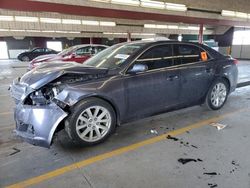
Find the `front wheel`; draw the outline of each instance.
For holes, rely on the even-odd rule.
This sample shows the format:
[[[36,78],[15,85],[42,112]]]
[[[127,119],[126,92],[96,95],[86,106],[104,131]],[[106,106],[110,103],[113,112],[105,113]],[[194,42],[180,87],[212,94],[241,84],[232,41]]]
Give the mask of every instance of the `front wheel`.
[[[30,58],[28,56],[24,56],[20,59],[24,62],[26,62],[30,61]]]
[[[116,116],[114,111],[111,105],[104,101],[96,98],[93,98],[82,101],[78,104],[72,109],[70,114],[65,123],[65,127],[66,131],[71,139],[75,142],[81,145],[92,145],[100,143],[107,139],[114,131],[116,124]]]
[[[209,109],[214,110],[218,110],[223,107],[227,99],[229,92],[229,86],[225,79],[219,79],[215,81],[210,88],[207,94],[206,100],[206,104]]]

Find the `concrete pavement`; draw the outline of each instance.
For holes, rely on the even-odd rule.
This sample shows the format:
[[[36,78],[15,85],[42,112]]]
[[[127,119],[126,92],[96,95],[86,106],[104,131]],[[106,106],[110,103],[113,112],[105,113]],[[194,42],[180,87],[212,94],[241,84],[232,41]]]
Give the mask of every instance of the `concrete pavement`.
[[[213,187],[235,187],[250,188],[250,163],[248,159],[250,145],[249,141],[250,137],[250,96],[250,86],[237,89],[229,98],[227,103],[223,109],[218,111],[210,111],[203,107],[197,106],[148,118],[121,126],[109,140],[102,144],[92,147],[80,148],[70,143],[64,131],[60,132],[51,149],[36,147],[23,142],[13,136],[12,130],[14,125],[12,110],[13,104],[7,90],[9,84],[13,78],[22,74],[26,71],[26,64],[17,68],[8,62],[4,65],[0,63],[0,77],[2,75],[0,93],[0,179],[0,187],[11,185],[15,187],[26,185],[30,187],[95,187],[99,188],[136,187],[186,187],[190,188]],[[239,62],[240,81],[248,81],[250,66],[249,62]],[[222,130],[218,130],[209,124],[214,122],[228,125]],[[176,131],[175,139],[167,139],[167,135],[172,133]],[[179,163],[180,159],[193,159],[185,164]],[[143,142],[138,148],[133,145]],[[156,139],[161,135],[165,135],[160,140]],[[193,127],[183,132],[187,126]],[[123,153],[113,152],[122,149]],[[88,165],[80,166],[90,160]],[[97,160],[104,156],[108,156],[101,160]],[[196,128],[197,123],[202,126]],[[154,140],[149,142],[149,138]]]

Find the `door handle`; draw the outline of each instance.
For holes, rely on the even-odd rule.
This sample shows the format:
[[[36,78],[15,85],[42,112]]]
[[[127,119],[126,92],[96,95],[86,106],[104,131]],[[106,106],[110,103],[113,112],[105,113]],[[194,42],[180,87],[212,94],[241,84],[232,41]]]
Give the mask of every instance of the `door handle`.
[[[180,78],[178,77],[180,76],[175,75],[171,75],[167,77],[167,78],[168,81],[172,81]]]

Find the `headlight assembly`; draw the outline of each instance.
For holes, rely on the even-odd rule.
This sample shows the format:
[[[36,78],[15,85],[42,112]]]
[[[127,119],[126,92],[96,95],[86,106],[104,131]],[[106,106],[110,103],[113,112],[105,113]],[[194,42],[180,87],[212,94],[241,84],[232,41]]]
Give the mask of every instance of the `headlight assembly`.
[[[44,105],[49,103],[49,102],[44,95],[41,90],[37,91],[36,91],[30,94],[30,99],[32,100],[32,104],[35,105]]]
[[[26,99],[25,104],[32,105],[38,105],[38,106],[42,105],[46,105],[51,103],[54,98],[60,91],[59,87],[46,87],[46,86],[42,88],[41,89],[34,92],[30,94],[28,98]]]

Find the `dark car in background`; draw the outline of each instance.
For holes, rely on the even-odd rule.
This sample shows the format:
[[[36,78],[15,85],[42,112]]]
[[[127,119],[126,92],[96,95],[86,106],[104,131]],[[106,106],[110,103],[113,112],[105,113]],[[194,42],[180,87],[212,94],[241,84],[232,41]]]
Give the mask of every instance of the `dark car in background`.
[[[43,55],[52,54],[56,54],[60,52],[47,48],[35,48],[29,51],[24,52],[18,55],[17,59],[21,61],[26,61],[26,62],[30,61],[39,56]]]
[[[51,55],[40,56],[31,61],[29,65],[29,70],[30,70],[44,63],[56,61],[73,61],[78,63],[82,63],[94,55],[107,48],[108,46],[96,44],[86,44],[82,45],[79,45],[73,46],[69,48],[64,50],[56,55],[51,56]]]
[[[51,145],[53,136],[55,132],[64,128],[72,140],[83,145],[91,145],[99,143],[108,138],[114,131],[116,126],[123,123],[165,112],[195,105],[206,104],[209,109],[217,110],[223,107],[229,94],[236,89],[238,73],[237,60],[224,56],[212,49],[201,44],[173,41],[139,41],[119,44],[105,50],[88,60],[83,64],[64,62],[59,66],[53,63],[43,65],[27,73],[19,79],[15,79],[11,87],[11,92],[16,104],[15,111],[16,133],[28,142],[37,145],[47,147]]]

